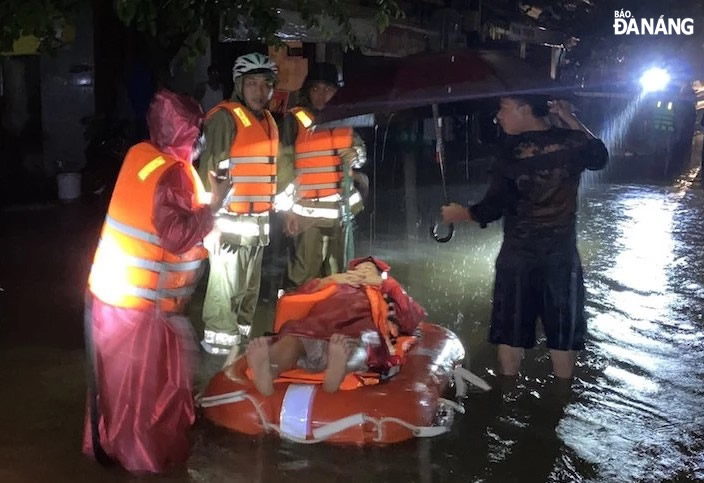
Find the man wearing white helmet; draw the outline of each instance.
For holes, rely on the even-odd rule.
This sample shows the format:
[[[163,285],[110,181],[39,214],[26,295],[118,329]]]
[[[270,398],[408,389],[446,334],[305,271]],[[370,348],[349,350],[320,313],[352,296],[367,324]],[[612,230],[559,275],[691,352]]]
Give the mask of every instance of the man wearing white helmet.
[[[204,241],[209,252],[210,272],[203,310],[205,329],[202,345],[210,354],[227,354],[241,335],[248,335],[254,316],[259,294],[263,248],[269,244],[269,210],[290,210],[292,193],[276,194],[278,139],[277,125],[266,107],[272,97],[277,75],[277,66],[266,55],[251,53],[237,58],[233,69],[234,91],[231,99],[220,103],[207,114],[205,126],[206,146],[200,161],[199,173],[205,179],[209,171],[215,171],[219,178],[228,180],[233,188],[217,216],[216,225],[218,232]]]

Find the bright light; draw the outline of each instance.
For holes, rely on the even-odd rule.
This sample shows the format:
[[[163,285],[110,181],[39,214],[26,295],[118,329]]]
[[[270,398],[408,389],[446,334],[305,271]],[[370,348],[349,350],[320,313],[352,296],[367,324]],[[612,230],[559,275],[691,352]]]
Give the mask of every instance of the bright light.
[[[670,80],[670,76],[665,69],[658,68],[652,68],[643,73],[640,79],[643,92],[650,92],[662,90],[667,86]]]

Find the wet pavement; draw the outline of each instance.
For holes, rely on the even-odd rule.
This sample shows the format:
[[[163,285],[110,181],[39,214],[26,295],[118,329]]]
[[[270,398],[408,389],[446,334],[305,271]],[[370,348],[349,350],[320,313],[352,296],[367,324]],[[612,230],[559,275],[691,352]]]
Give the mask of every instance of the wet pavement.
[[[456,331],[470,352],[469,367],[496,387],[490,393],[472,393],[466,402],[467,414],[457,419],[451,433],[432,440],[419,440],[385,448],[346,448],[296,445],[270,437],[246,437],[227,432],[200,420],[194,430],[195,450],[186,470],[157,479],[161,481],[269,482],[385,481],[452,482],[483,481],[704,481],[704,194],[696,165],[673,184],[607,185],[589,179],[581,193],[580,244],[588,295],[587,307],[589,334],[571,390],[549,378],[550,364],[544,345],[528,352],[519,381],[505,381],[495,376],[495,348],[485,343],[490,305],[493,268],[501,237],[500,227],[460,226],[452,243],[440,245],[428,240],[427,227],[438,204],[437,191],[418,190],[421,222],[416,237],[405,237],[405,219],[398,220],[402,193],[387,192],[377,200],[377,229],[372,243],[362,229],[358,237],[358,253],[371,252],[391,262],[393,273],[428,310],[432,319]],[[50,481],[137,481],[118,469],[103,469],[80,453],[85,392],[82,344],[82,293],[102,214],[99,203],[85,203],[6,211],[1,214],[0,305],[0,381],[4,389],[0,405],[0,482]],[[450,198],[465,200],[481,196],[481,187],[453,187]],[[217,369],[221,359],[202,356],[199,381]],[[254,331],[265,331],[272,310],[263,306]],[[190,311],[198,316],[199,298]]]

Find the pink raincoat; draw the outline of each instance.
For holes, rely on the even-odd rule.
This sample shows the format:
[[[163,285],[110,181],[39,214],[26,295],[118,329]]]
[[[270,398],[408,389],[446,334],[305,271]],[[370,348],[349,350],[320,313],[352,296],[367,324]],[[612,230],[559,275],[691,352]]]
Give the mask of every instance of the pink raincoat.
[[[112,460],[132,472],[163,472],[186,461],[190,450],[188,431],[195,418],[192,394],[191,369],[196,348],[190,324],[185,316],[120,308],[105,303],[89,294],[86,308],[87,348],[92,361],[92,367],[83,448],[84,453],[96,457],[102,463]],[[153,221],[163,245],[168,251],[178,254],[188,251],[212,229],[213,219],[208,206],[192,209],[194,188],[181,166],[173,166],[160,180],[152,207]],[[188,162],[195,141],[199,134],[202,114],[196,102],[167,91],[159,91],[154,97],[147,116],[152,144],[166,154]]]

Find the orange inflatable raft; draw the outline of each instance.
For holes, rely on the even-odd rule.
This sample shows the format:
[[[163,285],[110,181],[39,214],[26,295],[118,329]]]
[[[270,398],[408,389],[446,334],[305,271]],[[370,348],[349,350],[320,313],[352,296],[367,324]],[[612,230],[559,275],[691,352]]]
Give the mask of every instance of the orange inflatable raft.
[[[466,380],[482,386],[483,381],[459,366],[465,355],[464,349],[456,335],[447,329],[434,324],[421,323],[420,335],[404,355],[404,362],[396,375],[382,382],[372,374],[349,374],[338,392],[326,393],[316,384],[321,379],[313,374],[308,382],[299,370],[284,374],[275,381],[275,392],[266,398],[258,392],[249,378],[246,359],[241,356],[213,377],[198,402],[203,409],[205,417],[216,424],[238,432],[252,435],[267,432],[277,432],[282,438],[305,443],[323,442],[361,445],[397,443],[414,437],[426,437],[438,435],[448,431],[455,411],[464,412],[460,405],[441,397],[453,381],[457,382],[458,393],[465,393]],[[279,314],[304,316],[313,303],[304,295],[290,295],[279,300],[275,330],[283,323]]]

